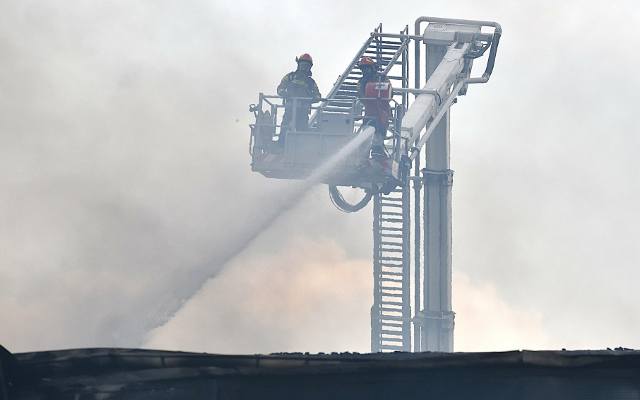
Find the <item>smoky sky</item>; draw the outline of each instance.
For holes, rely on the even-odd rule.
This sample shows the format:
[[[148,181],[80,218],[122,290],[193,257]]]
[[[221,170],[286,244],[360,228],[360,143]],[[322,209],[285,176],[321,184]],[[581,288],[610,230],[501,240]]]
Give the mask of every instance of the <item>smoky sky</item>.
[[[531,345],[559,347],[640,346],[637,290],[640,234],[636,107],[640,82],[636,74],[639,12],[632,2],[504,2],[401,2],[305,3],[231,1],[96,1],[92,2],[8,1],[0,18],[0,269],[0,342],[15,351],[91,346],[150,346],[222,352],[322,349],[367,349],[371,243],[370,210],[348,216],[333,209],[323,187],[313,190],[224,270],[220,281],[211,280],[177,318],[148,336],[147,320],[166,301],[180,300],[182,282],[196,280],[204,262],[222,268],[215,260],[247,224],[264,214],[290,185],[250,173],[248,149],[249,105],[260,91],[272,93],[282,75],[293,68],[296,54],[309,51],[314,57],[314,75],[324,95],[378,22],[391,31],[398,31],[421,15],[497,20],[505,29],[494,74],[488,85],[472,87],[452,111],[453,233],[453,269],[464,277],[453,297],[480,296],[498,307],[483,309],[484,318],[458,314],[458,335],[465,335],[465,321],[476,320],[475,330],[510,318],[521,323],[528,318],[548,338]],[[508,340],[504,343],[525,348],[528,343]]]

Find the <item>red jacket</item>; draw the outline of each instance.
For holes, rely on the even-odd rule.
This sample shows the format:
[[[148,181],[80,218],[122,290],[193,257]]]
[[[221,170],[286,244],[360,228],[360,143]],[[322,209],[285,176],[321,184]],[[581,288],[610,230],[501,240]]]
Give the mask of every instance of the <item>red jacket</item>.
[[[389,80],[385,77],[378,75],[369,79],[362,78],[359,85],[360,97],[366,99],[362,101],[365,107],[365,117],[374,118],[381,124],[388,124],[391,113],[390,101],[392,97],[393,88]]]

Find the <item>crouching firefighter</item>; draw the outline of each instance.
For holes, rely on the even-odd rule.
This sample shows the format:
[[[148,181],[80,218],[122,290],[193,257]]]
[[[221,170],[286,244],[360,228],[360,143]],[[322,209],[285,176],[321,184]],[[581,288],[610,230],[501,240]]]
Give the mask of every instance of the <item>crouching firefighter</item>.
[[[312,57],[306,53],[296,58],[297,66],[296,71],[291,72],[284,76],[277,88],[277,94],[284,98],[284,104],[285,108],[278,140],[278,145],[284,145],[286,133],[293,126],[295,130],[304,130],[308,129],[309,116],[311,108],[311,104],[319,101],[321,97],[318,87],[312,76],[311,69],[313,65]]]
[[[364,124],[373,126],[375,129],[371,152],[371,157],[385,157],[384,141],[389,124],[391,113],[390,101],[392,97],[392,93],[393,89],[389,80],[382,74],[378,70],[376,62],[370,57],[365,56],[360,59],[359,66],[363,75],[359,82],[358,88],[360,97],[365,108],[364,120]]]

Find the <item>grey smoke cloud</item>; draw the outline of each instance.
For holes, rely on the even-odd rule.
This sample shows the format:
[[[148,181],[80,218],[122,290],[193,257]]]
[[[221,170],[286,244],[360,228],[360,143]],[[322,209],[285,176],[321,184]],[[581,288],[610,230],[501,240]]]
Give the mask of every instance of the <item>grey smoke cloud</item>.
[[[7,319],[19,321],[3,341],[18,347],[37,348],[98,345],[139,346],[149,329],[146,319],[163,310],[160,306],[184,295],[184,285],[195,285],[203,263],[209,263],[213,273],[240,230],[272,209],[286,183],[265,181],[248,173],[246,109],[262,72],[257,64],[242,60],[246,56],[232,45],[211,41],[224,35],[223,18],[203,2],[193,13],[166,3],[157,8],[130,9],[119,4],[78,10],[24,3],[13,7],[15,22],[7,20],[5,36],[14,53],[7,66],[16,73],[5,77],[4,97],[16,111],[6,120],[2,135],[6,145],[5,189],[4,266]],[[274,234],[272,243],[279,244],[280,238],[307,231],[314,235],[309,218],[300,218],[297,228]],[[204,26],[193,28],[200,11],[209,15]],[[26,318],[25,307],[31,306],[42,318]],[[44,335],[38,326],[53,326],[55,333]],[[83,330],[76,330],[82,320]]]
[[[353,3],[348,10],[329,4],[188,1],[95,2],[9,1],[0,16],[0,268],[0,342],[15,350],[108,345],[137,346],[145,339],[144,319],[175,293],[175,279],[190,279],[194,269],[221,252],[240,227],[272,206],[264,201],[288,186],[249,173],[247,107],[259,91],[270,92],[298,53],[309,50],[315,58],[314,75],[325,93],[371,28],[379,22],[397,31],[419,14],[499,20],[505,29],[495,73],[486,87],[475,87],[454,107],[452,133],[454,170],[454,269],[460,273],[458,332],[463,349],[488,348],[465,333],[497,324],[506,331],[530,317],[532,336],[505,335],[505,342],[518,346],[581,347],[638,346],[637,279],[638,195],[637,126],[633,108],[638,88],[635,24],[640,16],[632,3],[548,2],[433,2],[426,11],[422,2],[406,2],[392,9],[382,2]],[[174,321],[154,331],[147,345],[225,352],[288,349],[367,349],[368,335],[370,228],[369,212],[346,216],[332,209],[323,188],[314,191],[232,263],[221,281],[212,280]],[[290,290],[289,301],[273,301],[275,319],[263,318],[253,334],[244,315],[259,316],[260,304],[278,291],[251,291],[257,286]],[[307,296],[305,276],[323,282],[324,264],[300,257],[306,252],[325,263],[337,286],[315,287]],[[495,305],[496,314],[479,321],[467,298]],[[311,321],[339,321],[344,328],[329,339]],[[288,286],[281,281],[297,276]],[[218,329],[224,322],[234,329]]]

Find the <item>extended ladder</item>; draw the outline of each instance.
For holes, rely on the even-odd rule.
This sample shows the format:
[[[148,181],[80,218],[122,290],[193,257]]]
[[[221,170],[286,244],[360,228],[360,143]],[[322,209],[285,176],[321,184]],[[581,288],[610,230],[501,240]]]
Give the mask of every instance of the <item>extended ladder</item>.
[[[381,23],[370,35],[363,45],[358,51],[344,72],[339,76],[332,89],[326,97],[327,101],[320,105],[321,112],[349,112],[354,102],[358,97],[358,83],[362,76],[361,72],[358,66],[360,59],[364,56],[369,56],[376,60],[380,71],[390,79],[395,87],[408,88],[408,46],[410,42],[407,26],[396,38],[384,38]],[[407,102],[407,94],[402,94],[399,102],[406,108]],[[314,114],[312,121],[316,118]]]
[[[374,246],[373,263],[374,277],[373,304],[371,311],[371,341],[372,351],[411,351],[410,264],[410,246],[409,187],[407,183],[388,195],[378,193],[374,196],[373,219],[373,236]],[[358,51],[344,72],[338,79],[327,96],[327,101],[320,105],[320,110],[324,113],[348,113],[359,95],[358,83],[362,76],[358,63],[362,56],[368,56],[376,60],[380,72],[388,78],[396,88],[408,88],[409,84],[408,46],[411,40],[408,34],[408,26],[398,34],[386,34],[382,32],[382,25],[378,25]],[[408,105],[408,93],[403,92],[393,98],[404,112]],[[391,123],[390,129],[396,129]]]
[[[296,156],[317,156],[318,143],[330,141],[336,132],[323,132],[323,126],[348,123],[350,136],[359,117],[358,83],[362,76],[358,64],[363,55],[375,58],[381,71],[393,84],[391,137],[385,138],[385,146],[391,151],[390,164],[378,163],[376,159],[366,165],[373,173],[381,166],[391,180],[380,185],[364,172],[366,185],[356,179],[346,179],[339,184],[370,189],[390,190],[392,185],[399,185],[390,194],[378,193],[374,195],[373,218],[373,272],[374,282],[371,315],[371,351],[445,351],[453,351],[454,314],[451,302],[451,196],[452,174],[450,167],[449,109],[459,97],[465,95],[469,85],[487,83],[491,75],[502,30],[496,22],[427,17],[418,17],[414,25],[414,34],[410,35],[407,27],[399,33],[383,33],[381,24],[372,32],[311,118],[309,131],[300,136],[304,139]],[[261,96],[259,104],[249,109],[256,114],[256,124],[252,125],[251,140],[271,142],[277,126],[276,111],[281,106],[268,101],[279,96]],[[263,147],[254,144],[252,167],[266,176],[287,179],[302,179],[299,171],[293,166],[264,161]],[[472,76],[473,61],[482,57],[488,51],[484,73],[480,76]],[[409,47],[410,42],[415,46],[411,74],[415,84],[409,85]],[[414,189],[413,214],[410,208],[410,188]],[[408,169],[413,163],[413,175]],[[412,298],[414,303],[413,316],[411,307]],[[423,23],[429,24],[422,30]]]
[[[374,352],[389,350],[394,351],[407,351],[411,350],[410,261],[410,224],[409,203],[410,193],[408,184],[388,194],[377,194],[374,198],[373,223],[373,239],[374,244],[373,261],[373,295],[374,301],[371,311],[371,347]]]

